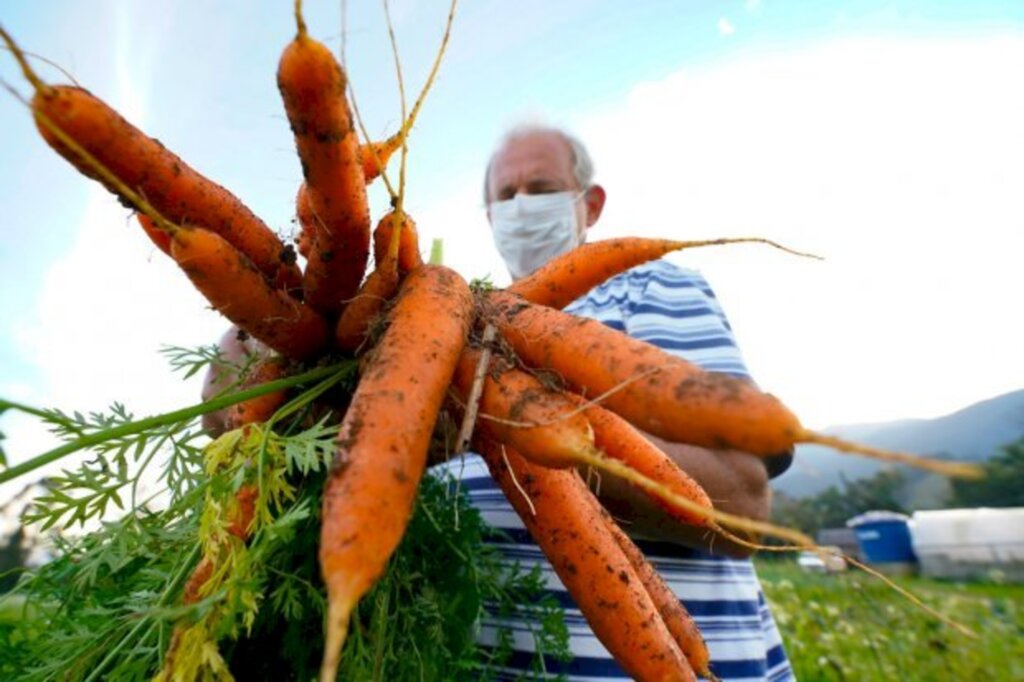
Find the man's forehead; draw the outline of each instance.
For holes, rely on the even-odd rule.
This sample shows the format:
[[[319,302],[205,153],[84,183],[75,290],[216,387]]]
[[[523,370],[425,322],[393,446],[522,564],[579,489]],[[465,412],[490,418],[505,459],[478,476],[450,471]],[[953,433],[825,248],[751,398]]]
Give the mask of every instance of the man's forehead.
[[[561,175],[573,175],[573,152],[568,142],[556,132],[546,131],[536,131],[508,138],[497,151],[491,161],[492,179],[496,181],[508,175],[543,173]]]

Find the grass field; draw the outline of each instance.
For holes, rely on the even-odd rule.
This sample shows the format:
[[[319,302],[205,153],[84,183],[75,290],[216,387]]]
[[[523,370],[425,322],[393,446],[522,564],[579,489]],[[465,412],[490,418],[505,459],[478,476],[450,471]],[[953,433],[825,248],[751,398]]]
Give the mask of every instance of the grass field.
[[[979,637],[970,638],[945,625],[879,581],[857,570],[835,575],[806,574],[791,560],[758,560],[757,569],[785,641],[786,647],[798,679],[803,682],[822,680],[890,680],[932,682],[948,680],[967,681],[1024,681],[1024,585],[946,582],[920,578],[902,578],[897,581],[935,609],[972,629]]]

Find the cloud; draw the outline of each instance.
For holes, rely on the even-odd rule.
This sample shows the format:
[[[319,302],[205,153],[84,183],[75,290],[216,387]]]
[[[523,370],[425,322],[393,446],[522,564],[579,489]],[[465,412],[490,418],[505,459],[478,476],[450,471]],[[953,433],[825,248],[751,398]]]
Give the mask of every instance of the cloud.
[[[1024,92],[1009,86],[1024,68],[1024,39],[989,37],[972,40],[846,40],[681,69],[659,80],[638,84],[621,103],[560,117],[588,143],[610,198],[591,239],[630,235],[696,239],[727,236],[762,236],[827,257],[824,262],[804,260],[763,247],[734,246],[688,251],[672,259],[705,272],[728,312],[749,365],[762,386],[783,398],[809,426],[939,415],[1019,387],[1024,373],[1024,329],[1010,312],[1024,279],[1017,260],[1024,249],[1024,208],[1017,197],[1024,182],[1024,130]],[[479,176],[470,174],[458,192],[415,208],[423,226],[444,226],[447,262],[471,277],[491,274],[499,285],[508,279],[494,251],[479,198]]]
[[[150,243],[127,210],[97,184],[91,183],[73,240],[64,255],[51,265],[36,296],[34,314],[11,323],[13,345],[21,363],[34,369],[36,380],[31,386],[7,386],[5,391],[15,389],[19,400],[37,407],[56,407],[66,411],[105,411],[115,400],[123,403],[139,417],[183,407],[199,400],[198,377],[187,383],[170,373],[166,360],[158,352],[163,344],[191,346],[214,343],[226,325],[182,275],[174,263]],[[113,39],[117,90],[110,98],[112,105],[144,129],[148,113],[148,93],[135,85],[153,81],[148,77],[159,60],[161,40],[143,40],[131,31],[137,20],[125,9],[117,12]],[[34,419],[8,414],[0,426],[6,435],[5,448],[13,464],[55,446],[56,439]]]
[[[735,32],[735,28],[728,18],[724,17],[720,17],[718,20],[717,25],[719,33],[724,36],[730,36]]]
[[[750,235],[769,237],[828,257],[822,264],[748,245],[688,252],[675,259],[703,269],[724,302],[752,370],[764,387],[782,396],[810,425],[941,414],[1022,385],[1024,329],[1010,312],[1024,283],[1018,260],[1024,248],[1024,212],[1018,190],[1024,183],[1023,91],[1010,86],[1024,67],[1024,41],[1018,38],[974,40],[851,40],[678,71],[663,79],[638,85],[623,102],[602,111],[582,112],[574,127],[589,144],[610,199],[592,238],[636,234],[690,238]]]

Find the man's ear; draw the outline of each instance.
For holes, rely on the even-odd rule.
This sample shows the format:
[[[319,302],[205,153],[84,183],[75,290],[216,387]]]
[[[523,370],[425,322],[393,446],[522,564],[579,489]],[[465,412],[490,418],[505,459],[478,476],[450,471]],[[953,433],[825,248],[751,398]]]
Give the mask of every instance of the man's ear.
[[[589,228],[596,223],[602,212],[606,199],[606,192],[602,186],[596,184],[589,187],[584,196],[584,200],[586,208],[586,227]]]

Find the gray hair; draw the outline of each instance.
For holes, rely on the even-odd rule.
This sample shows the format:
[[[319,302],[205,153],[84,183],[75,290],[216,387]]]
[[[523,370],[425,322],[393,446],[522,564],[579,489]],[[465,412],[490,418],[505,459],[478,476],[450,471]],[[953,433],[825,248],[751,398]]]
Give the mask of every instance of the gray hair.
[[[559,136],[569,145],[572,155],[574,177],[582,189],[586,189],[591,186],[594,175],[594,165],[591,157],[585,146],[578,138],[562,129],[551,126],[535,124],[522,124],[511,129],[506,132],[495,149],[490,156],[485,171],[483,187],[483,197],[485,206],[489,200],[489,179],[494,157],[502,149],[511,141],[534,134],[543,133],[553,133]]]

